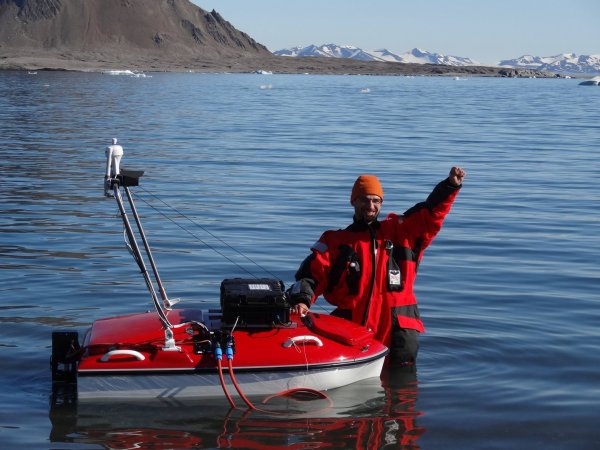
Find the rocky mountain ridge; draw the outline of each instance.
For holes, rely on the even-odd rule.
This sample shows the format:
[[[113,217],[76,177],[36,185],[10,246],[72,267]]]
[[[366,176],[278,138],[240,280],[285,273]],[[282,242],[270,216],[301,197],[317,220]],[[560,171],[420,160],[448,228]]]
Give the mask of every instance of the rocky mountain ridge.
[[[316,57],[347,58],[365,61],[385,61],[421,64],[436,64],[460,67],[469,66],[481,66],[479,62],[468,57],[444,55],[416,48],[401,54],[396,54],[386,49],[382,49],[370,51],[349,45],[326,44],[319,46],[313,44],[303,47],[295,47],[278,50],[273,53],[276,55],[294,57]],[[600,73],[600,55],[577,55],[573,53],[544,57],[525,55],[518,58],[500,61],[496,66],[513,69],[547,71],[551,72],[569,74],[593,74]]]
[[[480,66],[480,63],[469,58],[432,53],[421,49],[415,48],[401,54],[396,54],[386,49],[381,49],[369,51],[350,45],[324,44],[320,46],[311,45],[304,47],[296,47],[278,50],[272,53],[279,56],[301,57],[313,57],[318,56],[323,57],[346,58],[354,59],[364,61],[378,61],[423,64],[435,64],[455,66]]]
[[[271,56],[271,52],[222,18],[216,11],[208,12],[196,6],[187,0],[0,0],[0,56],[5,57],[13,55],[39,57],[60,57],[64,59],[99,60],[121,62],[138,59],[143,55],[146,60],[167,60],[203,58],[213,59],[246,56]]]
[[[574,53],[567,53],[544,57],[528,55],[524,55],[518,58],[500,61],[498,65],[502,67],[509,67],[525,69],[545,70],[555,72],[569,74],[600,74],[600,54],[590,55],[577,55]]]

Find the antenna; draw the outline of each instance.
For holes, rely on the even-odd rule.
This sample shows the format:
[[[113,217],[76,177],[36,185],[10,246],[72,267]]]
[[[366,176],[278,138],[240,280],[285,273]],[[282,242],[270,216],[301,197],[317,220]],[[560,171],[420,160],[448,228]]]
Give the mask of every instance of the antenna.
[[[105,196],[110,197],[112,196],[110,183],[110,179],[115,177],[120,174],[120,162],[123,155],[123,147],[117,144],[117,138],[112,138],[112,144],[106,147],[105,153],[106,157],[106,169],[104,185],[104,192]]]

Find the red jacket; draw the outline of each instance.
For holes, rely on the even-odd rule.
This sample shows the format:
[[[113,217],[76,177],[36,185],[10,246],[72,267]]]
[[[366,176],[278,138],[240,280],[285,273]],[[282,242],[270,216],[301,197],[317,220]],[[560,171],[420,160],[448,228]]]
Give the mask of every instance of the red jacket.
[[[352,320],[374,330],[376,338],[389,345],[392,320],[397,320],[400,327],[424,331],[423,324],[420,319],[413,288],[418,266],[423,253],[440,230],[444,219],[448,213],[460,187],[455,187],[445,180],[436,186],[425,202],[419,203],[405,212],[403,216],[389,214],[386,218],[371,225],[356,221],[344,230],[326,231],[312,247],[312,254],[307,257],[296,274],[297,283],[292,287],[292,300],[313,304],[320,294],[330,303],[340,308],[352,311]]]

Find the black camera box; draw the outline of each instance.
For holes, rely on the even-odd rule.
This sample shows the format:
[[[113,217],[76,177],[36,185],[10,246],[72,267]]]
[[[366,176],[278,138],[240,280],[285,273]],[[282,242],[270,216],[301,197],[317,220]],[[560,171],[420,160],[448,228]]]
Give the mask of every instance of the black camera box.
[[[284,283],[279,280],[263,278],[257,279],[250,279],[234,278],[222,280],[220,291],[220,300],[222,312],[222,322],[228,325],[232,325],[237,321],[239,326],[267,326],[282,325],[289,322],[290,307],[284,289]]]

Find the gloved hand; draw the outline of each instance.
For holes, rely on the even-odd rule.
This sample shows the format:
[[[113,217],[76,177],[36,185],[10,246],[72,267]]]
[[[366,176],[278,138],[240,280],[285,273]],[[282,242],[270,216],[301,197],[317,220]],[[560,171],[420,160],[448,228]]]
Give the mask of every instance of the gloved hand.
[[[292,312],[298,314],[302,317],[308,312],[312,297],[312,288],[309,282],[305,280],[299,280],[291,286],[288,292],[289,297],[292,304]]]

